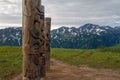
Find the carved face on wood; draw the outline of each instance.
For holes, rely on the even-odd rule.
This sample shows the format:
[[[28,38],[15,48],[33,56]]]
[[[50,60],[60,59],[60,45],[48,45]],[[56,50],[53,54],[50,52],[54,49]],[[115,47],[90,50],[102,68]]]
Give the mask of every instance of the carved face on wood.
[[[44,43],[44,37],[43,33],[44,29],[43,31],[44,25],[44,9],[43,5],[41,8],[41,0],[22,0],[23,2],[23,56],[24,54],[23,59],[24,63],[23,64],[24,68],[23,69],[23,80],[40,80],[40,79],[42,75],[45,76],[45,72],[43,71],[45,71],[44,67],[45,63],[44,46],[43,47]],[[43,67],[43,68],[40,67],[44,66]]]
[[[41,33],[41,29],[44,23],[44,18],[41,19],[41,16],[45,16],[43,15],[45,14],[41,15],[40,9],[41,5],[40,1],[41,3],[41,0],[23,0],[23,17],[24,15],[23,20],[23,28],[24,32],[22,33],[24,33],[23,37],[24,35],[24,39],[23,41],[24,45],[23,49],[24,47],[24,51],[26,54],[36,54],[36,49],[38,52],[40,51],[33,47],[38,46],[39,48],[40,43],[39,41]],[[34,46],[32,45],[37,44]],[[31,52],[32,49],[32,53]]]

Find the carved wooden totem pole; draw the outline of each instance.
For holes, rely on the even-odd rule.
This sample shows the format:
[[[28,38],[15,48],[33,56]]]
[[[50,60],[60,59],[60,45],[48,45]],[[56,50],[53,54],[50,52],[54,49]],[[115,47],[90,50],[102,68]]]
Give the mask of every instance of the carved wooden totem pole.
[[[22,21],[23,27],[23,47],[22,45],[23,49],[23,80],[39,80],[43,79],[44,80],[45,78],[45,56],[43,47],[44,43],[44,36],[41,35],[43,35],[44,19],[44,8],[45,7],[41,6],[41,0],[22,0],[23,14],[23,23]]]
[[[44,6],[41,6],[41,14],[39,15],[41,15],[40,19],[41,25],[40,24],[41,28],[40,41],[40,45],[41,43],[40,48],[40,55],[41,53],[40,62],[41,60],[40,64],[41,68],[40,69],[40,73],[41,77],[45,77],[46,70],[45,65],[45,58],[46,54],[45,53],[44,46],[45,42],[44,44],[45,39],[44,34]]]
[[[45,18],[45,26],[44,27],[45,31],[44,29],[45,42],[44,49],[45,47],[46,60],[46,70],[49,70],[50,68],[50,36],[51,22],[51,18]]]

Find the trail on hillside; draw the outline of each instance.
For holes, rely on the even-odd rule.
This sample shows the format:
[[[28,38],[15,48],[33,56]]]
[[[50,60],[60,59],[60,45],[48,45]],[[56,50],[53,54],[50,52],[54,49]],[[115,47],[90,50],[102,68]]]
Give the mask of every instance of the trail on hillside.
[[[117,72],[111,70],[101,69],[94,69],[84,66],[78,67],[67,64],[57,60],[52,59],[51,62],[51,68],[47,73],[47,80],[120,80],[120,74]],[[21,77],[21,75],[18,76],[11,80],[22,80]]]

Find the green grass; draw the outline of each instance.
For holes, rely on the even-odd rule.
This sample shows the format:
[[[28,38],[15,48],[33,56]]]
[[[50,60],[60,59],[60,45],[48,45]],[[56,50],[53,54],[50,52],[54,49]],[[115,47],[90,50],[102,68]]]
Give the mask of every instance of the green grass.
[[[86,65],[90,67],[97,68],[105,68],[109,69],[118,70],[120,71],[120,53],[119,49],[114,48],[110,47],[112,48],[104,48],[93,50],[87,50],[71,49],[51,49],[51,57],[62,61],[72,65],[78,66],[82,65]],[[21,47],[2,46],[0,48],[0,80],[8,80],[14,76],[20,74],[22,70],[22,52]]]
[[[102,68],[113,69],[120,70],[120,53],[112,52],[108,50],[105,51],[97,49],[95,50],[81,50],[65,49],[52,49],[52,53],[51,56],[56,59],[60,60],[69,64],[75,65],[78,66],[82,64],[82,65],[86,65],[90,67],[97,68]]]
[[[108,51],[120,53],[120,44],[116,45],[107,49],[110,50]]]
[[[21,48],[19,47],[14,47],[6,46],[8,47],[3,46],[5,47],[0,47],[0,80],[4,80],[2,79],[8,80],[14,76],[15,75],[19,74],[21,71],[22,66],[21,68],[22,65],[22,54],[21,56],[22,52],[21,54]]]

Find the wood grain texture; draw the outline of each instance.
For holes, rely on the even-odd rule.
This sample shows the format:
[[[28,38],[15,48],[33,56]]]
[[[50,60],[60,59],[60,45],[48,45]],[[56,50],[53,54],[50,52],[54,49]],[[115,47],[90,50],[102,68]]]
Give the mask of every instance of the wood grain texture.
[[[47,17],[45,19],[45,28],[44,26],[45,30],[45,34],[44,32],[45,40],[45,45],[44,45],[46,57],[46,70],[50,70],[50,36],[51,22],[51,18]]]
[[[45,57],[42,46],[44,42],[43,43],[44,38],[42,33],[44,25],[44,8],[45,7],[41,6],[41,0],[22,0],[23,13],[23,17],[21,18],[23,18],[22,22],[23,26],[23,47],[22,45],[23,51],[23,80],[39,80],[42,78],[40,77],[45,77],[45,68],[44,70],[45,62]]]

